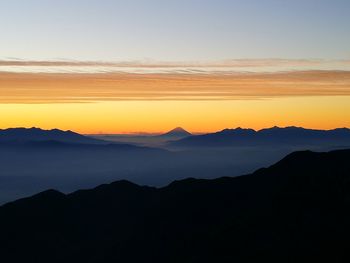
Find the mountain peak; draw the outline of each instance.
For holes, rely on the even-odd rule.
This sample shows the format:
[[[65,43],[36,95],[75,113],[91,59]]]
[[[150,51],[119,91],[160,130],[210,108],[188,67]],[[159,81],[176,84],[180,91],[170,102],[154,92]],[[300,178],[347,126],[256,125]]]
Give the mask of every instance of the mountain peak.
[[[236,135],[239,134],[251,134],[256,133],[256,131],[252,129],[248,128],[244,128],[238,127],[239,128],[229,129],[224,129],[216,133],[217,134],[225,134],[223,135],[232,134],[230,135],[234,134]]]
[[[294,126],[281,127],[275,126],[274,127],[262,129],[257,131],[240,127],[233,129],[225,129],[218,132],[201,135],[197,135],[182,139],[172,143],[173,145],[187,147],[192,146],[205,147],[222,146],[226,147],[231,146],[231,147],[242,146],[253,146],[280,145],[300,146],[303,145],[309,147],[312,145],[317,146],[325,145],[329,147],[339,145],[346,148],[350,143],[350,129],[345,128],[341,128],[330,130],[324,130],[310,129]]]
[[[181,127],[177,127],[167,132],[160,136],[172,137],[176,137],[178,138],[181,137],[185,137],[193,135]]]
[[[188,132],[184,129],[181,127],[177,127],[168,132],[177,132],[188,133],[189,135],[189,132]]]
[[[91,144],[102,143],[103,141],[87,137],[69,130],[65,131],[57,129],[46,130],[39,128],[35,127],[29,128],[19,127],[17,128],[0,129],[0,142],[36,142],[51,141],[55,141],[69,143],[89,143]]]

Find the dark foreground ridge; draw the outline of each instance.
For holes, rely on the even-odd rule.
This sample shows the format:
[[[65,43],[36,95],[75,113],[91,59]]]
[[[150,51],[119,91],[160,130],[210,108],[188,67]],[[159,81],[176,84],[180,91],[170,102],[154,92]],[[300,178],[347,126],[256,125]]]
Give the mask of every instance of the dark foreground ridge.
[[[34,196],[7,204],[0,208],[0,262],[182,262],[315,262],[319,261],[336,262],[344,262],[349,254],[350,242],[350,149],[325,153],[317,153],[308,151],[292,153],[271,167],[258,170],[252,174],[234,178],[225,177],[213,180],[188,179],[174,182],[163,188],[142,187],[124,180],[89,190],[82,190],[66,195],[54,190],[49,190]]]

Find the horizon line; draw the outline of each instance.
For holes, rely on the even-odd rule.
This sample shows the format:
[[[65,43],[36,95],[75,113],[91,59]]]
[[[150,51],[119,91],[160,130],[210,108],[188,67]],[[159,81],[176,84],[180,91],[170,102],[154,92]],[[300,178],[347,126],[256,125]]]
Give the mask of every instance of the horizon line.
[[[104,136],[113,135],[136,135],[145,136],[160,135],[168,132],[173,130],[175,128],[157,132],[135,131],[126,132],[110,133],[103,133],[105,132],[97,133],[90,133],[78,132],[71,129],[49,128],[42,128],[34,126],[30,127],[22,126],[15,127],[0,128],[0,132],[13,129],[23,129],[27,130],[34,129],[45,131],[52,131],[59,130],[65,132],[72,132],[87,136],[96,135],[106,135]],[[199,135],[213,133],[221,132],[225,130],[251,130],[255,132],[259,132],[263,130],[273,129],[276,128],[280,129],[293,128],[309,130],[320,131],[332,131],[341,129],[345,129],[350,130],[350,127],[342,126],[344,127],[338,127],[327,129],[316,128],[312,128],[300,126],[290,125],[286,126],[282,126],[274,125],[276,126],[271,126],[258,129],[250,128],[243,127],[239,126],[229,128],[225,128],[214,131],[190,131],[186,129],[181,126],[177,126],[176,128],[181,128],[193,135]]]

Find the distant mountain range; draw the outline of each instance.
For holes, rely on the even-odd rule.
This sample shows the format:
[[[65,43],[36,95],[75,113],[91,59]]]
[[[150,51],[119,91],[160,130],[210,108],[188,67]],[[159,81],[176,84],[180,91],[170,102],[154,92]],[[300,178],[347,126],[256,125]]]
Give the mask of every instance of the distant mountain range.
[[[302,145],[329,145],[350,146],[350,129],[345,128],[341,128],[330,130],[320,130],[308,129],[297,127],[287,127],[283,128],[277,127],[265,129],[257,131],[250,129],[244,129],[240,128],[234,129],[225,129],[219,132],[201,135],[191,136],[169,143],[170,146],[185,147],[221,147],[244,146],[280,145],[291,145],[295,146]]]
[[[51,130],[15,128],[15,129],[0,130],[0,204],[52,187],[55,187],[63,191],[72,191],[84,187],[92,187],[104,182],[109,182],[127,177],[131,180],[138,178],[147,178],[151,180],[150,171],[154,174],[159,175],[155,170],[162,169],[164,165],[158,162],[168,162],[171,158],[166,150],[100,140],[81,135],[70,131]],[[160,178],[157,181],[170,179]]]
[[[180,127],[174,129],[161,135],[145,136],[116,135],[86,136],[70,131],[64,131],[57,129],[47,130],[43,130],[39,128],[13,128],[0,130],[0,143],[21,143],[54,141],[63,143],[76,144],[108,144],[112,143],[134,144],[148,144],[162,147],[162,143],[168,142],[167,146],[188,147],[221,147],[244,146],[279,145],[311,145],[324,144],[344,146],[350,146],[350,129],[346,128],[339,128],[331,130],[323,130],[307,129],[293,126],[283,128],[275,127],[259,130],[237,128],[235,129],[225,129],[218,132],[199,135],[193,135],[187,131]]]
[[[77,133],[70,131],[64,131],[57,129],[47,130],[43,130],[39,128],[33,128],[25,129],[27,128],[12,128],[0,130],[0,143],[23,143],[34,142],[53,141],[65,143],[86,144],[106,144],[107,142],[100,140],[81,135]]]
[[[151,262],[155,263],[172,262],[221,262],[346,262],[349,256],[350,232],[349,222],[350,218],[350,149],[323,153],[306,151],[293,153],[268,168],[261,169],[251,174],[234,178],[227,177],[211,180],[186,179],[174,182],[163,188],[140,186],[124,180],[100,186],[90,190],[82,190],[66,195],[54,190],[49,190],[28,198],[19,200],[0,207],[0,258],[5,262],[77,262],[96,263],[119,262]],[[239,130],[233,133],[247,132]]]
[[[190,135],[180,127],[163,135],[132,138],[124,136],[124,142],[116,138],[112,140],[103,137],[95,138],[78,134],[71,131],[31,129],[18,128],[14,129],[0,130],[0,204],[33,194],[48,188],[55,188],[64,192],[70,192],[78,189],[93,187],[104,182],[126,179],[136,183],[157,186],[163,186],[174,180],[190,177],[203,178],[212,178],[226,176],[237,176],[241,174],[250,173],[260,167],[270,165],[289,153],[298,150],[326,151],[350,147],[349,134],[349,129],[337,129],[330,131],[309,130],[295,127],[283,128],[274,128],[257,131],[246,129],[229,129],[216,133],[204,135]],[[178,139],[182,136],[186,138]]]

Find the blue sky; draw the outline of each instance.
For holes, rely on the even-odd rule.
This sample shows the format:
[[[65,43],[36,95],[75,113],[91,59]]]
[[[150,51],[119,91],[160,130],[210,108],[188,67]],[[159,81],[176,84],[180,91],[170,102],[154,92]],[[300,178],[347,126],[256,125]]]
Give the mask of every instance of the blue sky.
[[[150,59],[168,61],[182,61],[215,60],[241,58],[293,58],[350,59],[350,1],[346,0],[171,0],[130,0],[124,1],[110,0],[2,0],[0,3],[0,58],[16,58],[40,60],[61,58],[83,60],[103,60],[112,61]]]

